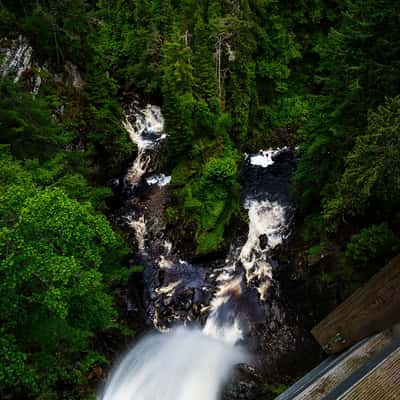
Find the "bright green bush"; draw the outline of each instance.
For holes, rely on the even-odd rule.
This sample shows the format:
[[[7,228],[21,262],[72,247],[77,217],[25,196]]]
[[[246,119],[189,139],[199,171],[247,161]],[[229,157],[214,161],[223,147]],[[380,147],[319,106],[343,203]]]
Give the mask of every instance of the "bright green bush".
[[[348,257],[357,264],[364,265],[374,260],[381,263],[383,262],[400,250],[400,238],[390,229],[386,223],[384,223],[377,225],[371,225],[370,227],[362,229],[360,232],[352,236],[346,248],[346,256]]]
[[[41,189],[34,182],[31,175],[26,170],[3,151],[0,161],[0,375],[0,394],[21,392],[25,398],[59,398],[57,386],[61,384],[77,388],[84,383],[89,368],[106,360],[94,352],[90,344],[90,339],[97,332],[110,326],[116,314],[112,297],[108,292],[106,283],[121,267],[121,261],[126,252],[125,245],[113,231],[106,218],[96,213],[90,203],[81,203],[68,197],[61,188]]]

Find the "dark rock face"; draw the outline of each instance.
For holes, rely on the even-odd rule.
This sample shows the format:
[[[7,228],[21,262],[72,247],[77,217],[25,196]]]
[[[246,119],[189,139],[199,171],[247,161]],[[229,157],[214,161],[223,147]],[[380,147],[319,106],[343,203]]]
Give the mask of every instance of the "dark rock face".
[[[65,62],[63,73],[56,72],[57,68],[48,60],[40,60],[36,51],[32,47],[26,37],[22,35],[18,35],[15,39],[0,38],[0,55],[2,59],[0,65],[0,76],[9,76],[15,83],[19,82],[23,84],[26,89],[30,90],[35,97],[38,93],[43,83],[52,82],[56,84],[79,91],[83,89],[85,83],[77,66],[68,61]],[[65,105],[61,105],[58,113],[62,114],[64,109]]]

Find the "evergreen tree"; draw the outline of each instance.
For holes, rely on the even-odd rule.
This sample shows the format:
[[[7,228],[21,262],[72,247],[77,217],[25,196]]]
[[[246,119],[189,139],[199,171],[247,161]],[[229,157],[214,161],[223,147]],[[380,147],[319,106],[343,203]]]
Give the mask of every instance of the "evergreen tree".
[[[191,148],[194,135],[193,126],[193,116],[195,105],[195,101],[192,94],[193,76],[193,70],[191,62],[191,49],[184,42],[177,27],[175,27],[173,34],[169,40],[164,44],[163,59],[163,77],[162,90],[164,102],[164,111],[166,122],[166,130],[168,133],[167,145],[168,159],[174,163]]]

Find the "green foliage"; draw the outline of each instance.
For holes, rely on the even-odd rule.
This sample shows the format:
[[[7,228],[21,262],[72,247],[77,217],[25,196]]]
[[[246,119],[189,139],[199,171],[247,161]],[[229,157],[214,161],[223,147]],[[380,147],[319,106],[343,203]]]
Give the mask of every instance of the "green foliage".
[[[324,230],[324,220],[322,215],[316,214],[311,214],[306,217],[301,231],[303,240],[306,242],[311,242],[320,239],[322,234]]]
[[[78,120],[78,129],[88,133],[82,139],[93,161],[100,171],[102,176],[109,177],[115,176],[120,167],[120,165],[132,155],[134,147],[122,125],[123,114],[122,109],[116,98],[118,88],[116,82],[107,76],[105,68],[99,63],[90,67],[90,75],[85,85],[85,96],[82,102],[81,113]]]
[[[196,102],[192,94],[192,86],[193,82],[192,67],[190,63],[191,53],[190,49],[181,42],[179,35],[179,31],[175,28],[173,36],[170,41],[167,41],[164,46],[164,61],[162,90],[165,100],[164,109],[164,113],[166,120],[166,130],[169,134],[167,142],[167,147],[168,159],[175,162],[190,150],[191,144],[194,138],[194,115],[196,106]]]
[[[3,7],[0,10],[0,21],[2,21],[1,25],[0,26],[0,33],[1,37],[3,37],[14,31],[16,27],[16,22],[15,17],[12,12],[11,12],[7,9]]]
[[[13,84],[11,77],[2,77],[0,83],[0,264],[0,397],[11,398],[74,399],[93,398],[87,376],[91,368],[108,361],[96,351],[93,338],[101,331],[111,326],[120,328],[109,287],[114,283],[123,284],[141,267],[125,268],[124,263],[127,248],[113,230],[105,217],[96,211],[106,209],[105,198],[110,195],[110,189],[96,185],[113,174],[132,153],[132,145],[125,130],[121,128],[122,110],[116,98],[119,85],[108,74],[107,65],[99,49],[94,8],[89,13],[89,3],[80,0],[56,1],[13,2],[5,0],[1,8],[1,27],[9,39],[3,39],[2,45],[22,33],[27,37],[40,61],[49,61],[48,69],[62,71],[66,59],[78,64],[85,84],[83,89],[77,90],[53,78],[53,73],[41,71],[42,83],[39,94],[34,96],[27,91],[33,70],[24,74],[19,84]]]
[[[355,263],[361,265],[366,265],[368,262],[381,259],[386,260],[400,250],[400,238],[390,229],[386,223],[383,223],[378,225],[372,225],[369,227],[363,229],[358,233],[352,236],[346,248],[346,256],[350,258]]]
[[[343,162],[353,147],[357,136],[365,132],[368,109],[373,109],[384,101],[384,96],[396,96],[399,91],[399,84],[393,73],[400,58],[398,42],[400,38],[397,31],[394,27],[396,23],[395,11],[399,5],[396,1],[383,0],[378,7],[375,1],[367,0],[359,0],[355,2],[344,2],[340,17],[340,21],[335,28],[331,29],[327,37],[320,37],[316,43],[315,50],[321,57],[317,72],[316,83],[320,86],[318,95],[312,97],[313,111],[301,130],[301,139],[305,142],[301,147],[301,158],[296,178],[301,192],[304,207],[311,207],[328,201],[334,196],[336,184],[343,172]]]
[[[192,180],[190,184],[186,186],[183,192],[184,196],[184,209],[188,216],[195,220],[197,228],[195,237],[197,244],[197,253],[204,253],[218,249],[223,242],[224,228],[231,218],[238,210],[239,206],[237,198],[238,186],[236,179],[238,154],[229,149],[229,145],[227,142],[225,151],[220,158],[212,157],[205,163],[199,180]]]
[[[161,26],[169,30],[170,21],[169,2],[165,1],[140,1],[133,4],[115,0],[113,1],[99,1],[96,13],[101,23],[98,27],[98,35],[95,48],[109,70],[114,71],[115,77],[127,83],[127,86],[133,85],[141,89],[147,94],[153,94],[160,90],[162,74],[161,69],[161,59],[163,38],[160,31]]]
[[[84,53],[90,54],[88,50],[90,45],[88,41],[91,27],[88,23],[88,2],[85,0],[70,0],[62,1],[52,0],[48,1],[40,0],[35,1],[9,0],[2,1],[2,8],[5,7],[7,11],[8,21],[13,20],[16,31],[25,34],[35,49],[36,54],[45,59],[51,58],[54,63],[60,64],[68,60],[75,62],[79,65],[82,60],[81,55]]]
[[[55,110],[53,105],[57,105],[52,96],[37,96],[33,98],[31,94],[26,92],[20,87],[15,86],[9,79],[5,78],[0,85],[1,98],[0,103],[0,116],[1,120],[0,129],[1,142],[8,145],[14,156],[25,161],[25,166],[31,173],[34,181],[41,186],[56,185],[65,189],[70,196],[83,201],[87,200],[92,201],[98,209],[105,207],[104,200],[110,193],[109,189],[103,188],[94,188],[89,185],[87,178],[93,174],[91,168],[87,169],[83,167],[96,161],[93,154],[89,160],[89,154],[67,151],[67,146],[71,146],[74,139],[74,133],[70,126],[55,118],[52,114]],[[126,134],[118,124],[119,131],[112,127],[108,128],[115,134],[114,139],[108,139],[110,153],[116,146],[117,139],[116,134],[120,133],[120,137],[124,138]],[[87,144],[94,147],[95,138]],[[103,132],[109,124],[103,122]],[[110,164],[105,164],[104,168],[110,168]],[[114,157],[119,160],[118,153]],[[107,140],[102,138],[102,143]]]
[[[319,244],[314,246],[313,246],[308,249],[308,255],[312,257],[319,256],[321,254],[325,247],[324,244]]]
[[[288,386],[284,384],[272,384],[274,385],[270,385],[269,388],[273,394],[278,395],[282,394],[284,392],[288,389]]]
[[[379,107],[376,112],[370,112],[368,119],[367,132],[357,137],[355,145],[346,158],[345,169],[341,178],[338,183],[338,189],[334,198],[325,204],[325,214],[329,219],[337,215],[356,214],[362,214],[373,204],[378,204],[389,212],[398,206],[400,195],[400,97],[393,99],[388,99],[384,105]]]
[[[13,153],[22,158],[28,158],[34,156],[42,158],[46,157],[50,151],[54,151],[61,146],[67,144],[71,139],[71,135],[66,132],[62,133],[62,128],[51,116],[51,108],[49,103],[49,99],[41,97],[34,99],[31,94],[20,90],[14,85],[12,81],[6,78],[0,81],[0,133],[3,144],[10,144],[12,149]]]
[[[118,281],[126,280],[133,270],[121,267],[121,262],[127,251],[124,244],[114,232],[105,217],[95,212],[90,200],[99,208],[110,190],[90,187],[82,175],[65,171],[68,165],[64,152],[53,153],[54,159],[16,161],[11,155],[10,149],[19,156],[24,148],[18,141],[18,134],[6,136],[11,143],[0,147],[0,316],[0,392],[2,396],[19,393],[25,398],[61,398],[60,386],[76,388],[76,395],[70,393],[68,398],[83,398],[83,392],[77,389],[86,385],[86,375],[91,367],[105,362],[105,358],[97,354],[90,344],[90,338],[97,332],[110,326],[116,314],[107,287],[111,280]],[[80,201],[71,199],[66,192]]]
[[[314,87],[306,98],[310,112],[300,122],[298,137],[302,142],[300,149],[300,159],[295,178],[303,212],[307,215],[317,215],[323,229],[316,229],[314,235],[306,234],[307,240],[313,235],[313,242],[339,241],[349,259],[356,263],[367,264],[373,260],[376,268],[383,264],[388,254],[393,254],[388,249],[394,243],[383,222],[392,218],[399,205],[399,172],[400,159],[398,138],[399,134],[399,100],[396,96],[400,91],[398,76],[395,72],[400,62],[400,37],[396,25],[399,3],[391,0],[358,0],[342,2],[327,35],[317,35],[313,43],[313,51],[320,57],[314,73]],[[354,223],[361,229],[360,233],[351,237],[352,231],[348,226]],[[384,249],[384,240],[388,240],[388,248]]]
[[[104,277],[117,268],[121,258],[125,253],[125,246],[112,230],[105,217],[95,214],[90,204],[81,204],[71,199],[60,189],[38,189],[20,166],[14,162],[13,181],[8,176],[11,160],[3,159],[1,165],[1,200],[0,221],[2,221],[0,255],[1,294],[0,311],[2,340],[0,353],[2,358],[0,376],[0,386],[7,391],[14,386],[27,391],[32,396],[39,394],[49,397],[59,382],[81,384],[87,371],[86,357],[93,357],[88,341],[95,331],[108,327],[115,315],[111,298],[104,285]],[[10,357],[10,351],[15,353],[16,357]]]

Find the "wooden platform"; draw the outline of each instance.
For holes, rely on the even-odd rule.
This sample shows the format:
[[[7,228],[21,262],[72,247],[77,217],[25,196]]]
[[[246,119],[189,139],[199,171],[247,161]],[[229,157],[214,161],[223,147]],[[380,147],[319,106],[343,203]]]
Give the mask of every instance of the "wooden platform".
[[[323,400],[389,400],[393,399],[396,400],[400,399],[400,339],[398,336],[391,344],[383,349],[369,360],[360,368],[346,379],[345,381],[323,398]]]
[[[305,376],[275,400],[385,400],[400,399],[400,338],[396,329],[391,329],[360,341],[351,348],[338,356],[329,358]]]
[[[362,287],[341,304],[315,327],[312,330],[312,334],[326,352],[331,354],[342,351],[362,339],[366,337],[390,327],[400,321],[400,255],[392,260],[380,271],[375,275]]]
[[[340,398],[344,400],[399,400],[400,396],[400,348],[397,348],[394,352],[387,357],[383,362],[351,388]]]

